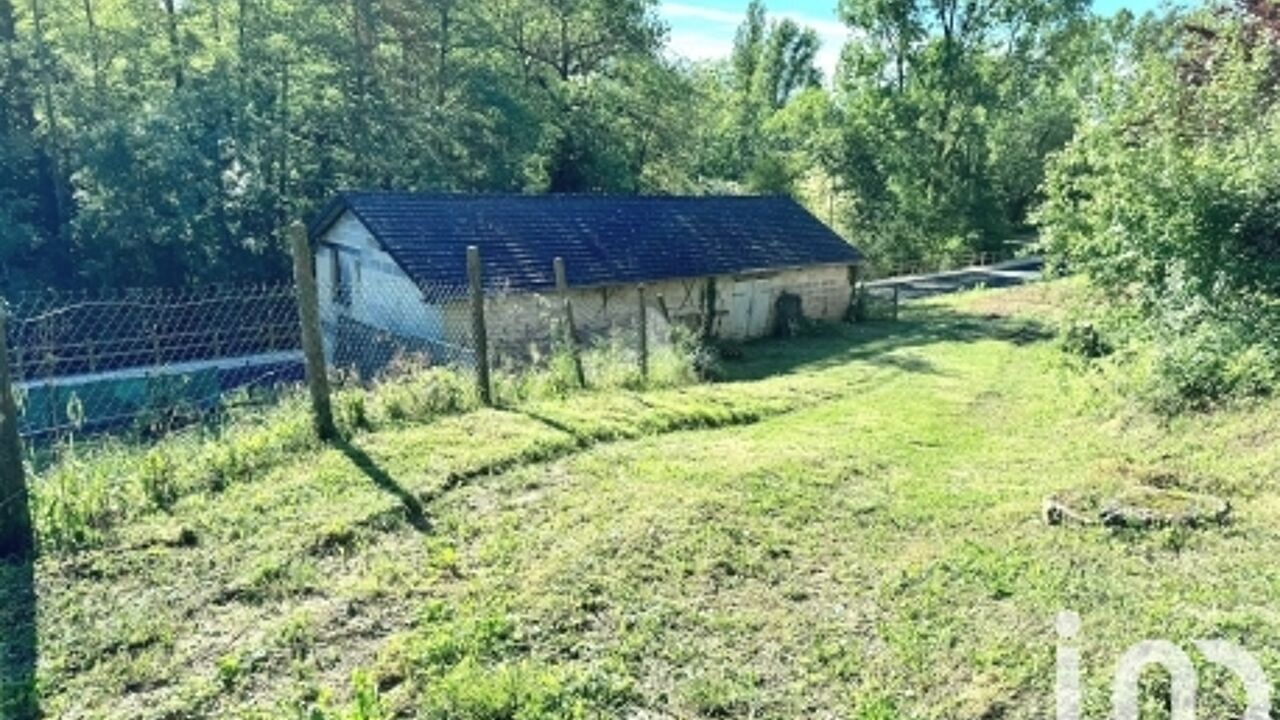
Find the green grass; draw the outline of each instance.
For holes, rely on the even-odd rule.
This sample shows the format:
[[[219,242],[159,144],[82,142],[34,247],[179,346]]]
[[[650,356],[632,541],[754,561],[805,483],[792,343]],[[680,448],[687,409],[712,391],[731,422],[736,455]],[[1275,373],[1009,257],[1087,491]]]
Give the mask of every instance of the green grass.
[[[300,445],[233,483],[189,486],[122,515],[92,542],[45,553],[33,572],[39,604],[35,636],[9,633],[2,696],[12,709],[32,691],[30,646],[39,640],[34,686],[47,717],[444,718],[678,717],[1025,718],[1052,716],[1055,614],[1067,608],[1083,615],[1088,717],[1106,716],[1109,677],[1121,652],[1139,639],[1220,637],[1244,643],[1280,679],[1280,620],[1270,602],[1280,588],[1280,412],[1274,402],[1167,422],[1095,397],[1091,383],[1063,366],[1052,335],[1058,286],[969,295],[908,309],[902,323],[861,325],[788,343],[748,346],[720,385],[526,399],[509,408],[380,421],[333,449]],[[1162,488],[1224,496],[1236,507],[1230,526],[1117,532],[1098,527],[1046,527],[1038,517],[1046,496],[1117,495],[1158,479]],[[1240,715],[1236,688],[1205,669],[1202,717]],[[32,569],[8,568],[0,581],[8,598],[26,598]],[[8,626],[21,626],[27,602],[0,603]]]

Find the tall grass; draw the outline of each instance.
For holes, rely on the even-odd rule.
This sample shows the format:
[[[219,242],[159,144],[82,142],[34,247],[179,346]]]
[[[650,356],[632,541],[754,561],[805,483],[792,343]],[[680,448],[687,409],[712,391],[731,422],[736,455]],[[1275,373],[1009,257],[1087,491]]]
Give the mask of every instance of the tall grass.
[[[614,332],[600,338],[580,352],[587,391],[637,391],[684,386],[698,382],[701,357],[707,354],[689,332],[677,331],[668,342],[651,345],[647,377],[642,374],[635,333]],[[527,401],[564,397],[581,389],[573,356],[568,347],[557,343],[545,357],[532,349],[528,361],[517,363],[507,362],[495,375],[495,396],[501,404],[512,405]]]
[[[42,451],[38,461],[32,456],[32,503],[40,546],[47,552],[67,552],[99,546],[109,541],[113,530],[130,519],[168,510],[182,498],[201,493],[219,492],[231,485],[256,481],[287,460],[318,449],[305,392],[285,392],[277,403],[261,409],[233,411],[215,425],[189,429],[153,442],[121,439],[96,440],[90,445],[71,436]],[[395,426],[426,422],[479,409],[481,401],[470,369],[423,366],[406,361],[397,364],[380,380],[368,385],[342,382],[332,398],[339,433],[347,437]],[[633,343],[613,335],[583,352],[589,391],[643,390],[654,387],[670,387],[696,382],[695,352],[687,342],[654,349],[647,381],[641,377]],[[562,347],[523,366],[508,365],[494,373],[495,401],[503,407],[581,393],[572,356]]]

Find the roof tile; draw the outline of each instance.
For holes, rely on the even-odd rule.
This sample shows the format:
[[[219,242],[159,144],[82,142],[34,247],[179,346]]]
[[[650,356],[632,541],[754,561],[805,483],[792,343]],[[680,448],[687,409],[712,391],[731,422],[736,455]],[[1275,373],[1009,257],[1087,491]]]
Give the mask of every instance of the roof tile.
[[[590,286],[700,277],[822,264],[854,264],[862,258],[858,251],[791,199],[779,197],[663,197],[439,195],[377,192],[346,192],[336,198],[311,234],[315,239],[346,209],[353,212],[413,279],[422,284],[462,285],[466,283],[466,247],[477,245],[485,262],[486,284],[522,290],[548,289],[554,286],[553,259],[563,256],[570,285]]]

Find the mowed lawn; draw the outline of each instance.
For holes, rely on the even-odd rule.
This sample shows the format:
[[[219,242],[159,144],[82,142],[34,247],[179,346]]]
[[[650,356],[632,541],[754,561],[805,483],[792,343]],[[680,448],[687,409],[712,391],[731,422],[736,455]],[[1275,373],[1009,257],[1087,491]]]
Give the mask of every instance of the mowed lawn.
[[[1275,681],[1280,669],[1280,403],[1164,423],[1095,399],[1086,379],[1065,368],[1051,336],[1059,285],[1042,286],[973,294],[908,308],[902,322],[855,326],[815,338],[747,347],[724,384],[642,394],[594,395],[481,412],[370,434],[214,494],[198,495],[123,529],[104,549],[45,558],[36,566],[37,633],[6,632],[8,707],[27,689],[32,645],[38,659],[35,686],[48,717],[817,718],[1041,718],[1053,716],[1055,618],[1062,609],[1081,614],[1088,717],[1107,716],[1114,665],[1127,647],[1145,638],[1233,640],[1256,652]],[[1048,495],[1109,494],[1157,481],[1162,486],[1216,494],[1233,502],[1233,521],[1225,527],[1116,532],[1099,527],[1047,527],[1039,516]],[[1202,717],[1240,716],[1239,687],[1202,665]],[[9,568],[0,607],[18,622],[29,570]],[[1154,675],[1147,694],[1153,717],[1161,717],[1162,685]]]

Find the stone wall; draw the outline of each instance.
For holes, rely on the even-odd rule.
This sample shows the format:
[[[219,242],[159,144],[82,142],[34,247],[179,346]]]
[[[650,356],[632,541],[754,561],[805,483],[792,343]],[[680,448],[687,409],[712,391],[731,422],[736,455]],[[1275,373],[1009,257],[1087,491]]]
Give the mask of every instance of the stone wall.
[[[853,295],[848,266],[818,266],[809,268],[715,278],[716,314],[713,334],[722,340],[743,341],[771,335],[775,330],[777,299],[785,292],[800,297],[805,318],[818,321],[838,321],[845,317]],[[545,348],[562,314],[561,303],[556,293],[500,293],[486,301],[486,318],[492,347],[502,352],[519,352],[533,345]],[[614,332],[635,333],[639,315],[637,285],[570,290],[577,325],[583,336],[598,337]],[[652,342],[663,342],[670,330],[659,308],[664,302],[672,323],[700,331],[703,325],[708,279],[664,281],[647,285],[648,319]],[[460,323],[470,317],[469,305],[461,300],[446,307],[446,324]]]

